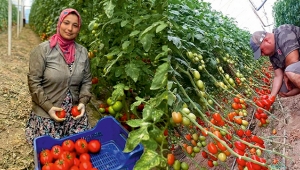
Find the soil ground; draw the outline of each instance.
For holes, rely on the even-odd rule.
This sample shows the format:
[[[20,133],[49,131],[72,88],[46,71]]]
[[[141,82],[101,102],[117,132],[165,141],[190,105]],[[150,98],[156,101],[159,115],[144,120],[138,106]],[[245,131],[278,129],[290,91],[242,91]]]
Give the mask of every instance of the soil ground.
[[[32,146],[26,143],[25,139],[24,130],[31,108],[30,96],[27,84],[28,60],[30,52],[33,48],[41,42],[38,36],[27,26],[21,30],[19,38],[16,37],[16,27],[12,34],[12,54],[8,57],[7,36],[7,32],[0,33],[0,119],[0,170],[30,170],[34,169],[33,153],[34,151]],[[266,127],[258,127],[256,118],[251,121],[255,126],[254,133],[265,138],[266,147],[270,150],[275,150],[289,157],[288,159],[283,159],[279,156],[276,157],[280,160],[277,164],[273,164],[273,169],[277,169],[300,170],[300,147],[298,147],[300,143],[300,95],[287,98],[277,98],[272,110],[273,115],[269,125]],[[97,101],[93,99],[87,108],[92,127],[94,126],[100,117],[95,108]],[[237,169],[237,166],[233,166],[233,158],[228,160],[226,166],[219,166],[214,169],[233,169]],[[201,154],[198,154],[194,159],[199,166],[206,167],[207,161],[202,159]],[[264,152],[264,157],[271,161],[276,156],[272,153]],[[189,161],[192,170],[197,169],[194,165],[191,160],[187,158],[182,159]],[[277,130],[277,134],[273,135],[272,132],[273,128]],[[254,112],[249,109],[249,114]]]

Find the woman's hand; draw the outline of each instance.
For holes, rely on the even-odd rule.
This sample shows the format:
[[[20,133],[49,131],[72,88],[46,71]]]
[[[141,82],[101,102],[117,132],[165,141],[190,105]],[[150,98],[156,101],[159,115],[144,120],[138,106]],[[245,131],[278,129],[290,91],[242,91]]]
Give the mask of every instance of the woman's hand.
[[[85,105],[82,103],[80,103],[77,108],[79,110],[80,110],[81,113],[77,116],[75,117],[72,117],[76,120],[80,119],[84,114],[85,112]]]
[[[65,118],[61,118],[57,117],[56,112],[57,111],[61,111],[64,109],[56,107],[52,107],[48,112],[51,118],[55,120],[57,122],[61,122],[65,120]]]

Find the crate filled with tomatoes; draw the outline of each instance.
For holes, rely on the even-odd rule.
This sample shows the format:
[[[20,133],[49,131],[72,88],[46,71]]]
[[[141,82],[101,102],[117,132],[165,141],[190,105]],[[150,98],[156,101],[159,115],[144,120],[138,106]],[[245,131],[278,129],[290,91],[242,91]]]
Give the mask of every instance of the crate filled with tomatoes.
[[[49,136],[42,136],[34,139],[34,154],[35,170],[42,170],[56,166],[62,169],[71,169],[72,166],[80,169],[97,170],[131,170],[139,159],[143,152],[143,145],[139,144],[132,152],[127,153],[123,152],[128,135],[128,131],[124,129],[118,121],[111,116],[106,116],[98,121],[96,126],[92,129],[60,139],[55,139]]]

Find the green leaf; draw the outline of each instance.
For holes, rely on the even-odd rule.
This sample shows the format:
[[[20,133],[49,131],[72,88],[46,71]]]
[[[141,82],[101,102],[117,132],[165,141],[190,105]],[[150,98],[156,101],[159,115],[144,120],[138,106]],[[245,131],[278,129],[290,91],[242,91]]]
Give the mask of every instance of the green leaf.
[[[162,162],[166,162],[165,159],[161,155],[154,151],[153,150],[145,149],[145,150],[143,154],[139,160],[136,163],[134,167],[134,169],[140,170],[141,169],[151,169],[159,166]]]
[[[164,112],[161,110],[157,109],[151,105],[148,104],[144,106],[143,113],[142,112],[143,116],[143,120],[146,121],[151,121],[156,122],[161,120],[162,115],[164,115]]]
[[[141,38],[140,41],[142,44],[145,51],[148,52],[150,50],[152,42],[152,38],[154,37],[154,34],[147,34]]]
[[[129,133],[124,150],[124,152],[130,152],[143,140],[149,140],[149,134],[147,128],[149,127],[141,127],[138,129],[134,130]]]
[[[125,41],[122,45],[122,49],[125,50],[127,49],[131,42],[129,41]]]
[[[110,0],[108,1],[103,4],[104,6],[105,13],[109,19],[110,18],[113,16],[115,6],[112,1],[113,0]]]
[[[151,87],[150,88],[151,90],[155,90],[166,87],[166,86],[168,79],[168,70],[170,66],[169,67],[169,63],[164,63],[158,67],[156,71],[155,75],[152,81]]]
[[[168,105],[171,106],[172,106],[176,99],[176,97],[173,93],[169,92],[168,99]]]
[[[131,32],[129,36],[132,37],[140,33],[140,31],[136,30],[132,32]]]
[[[152,124],[149,123],[144,121],[145,120],[139,119],[132,119],[130,120],[129,120],[126,122],[129,126],[134,127],[148,126]]]
[[[112,98],[111,96],[112,101],[117,101],[118,98],[123,96],[125,95],[124,92],[125,85],[122,83],[120,83],[114,86],[114,88],[115,89],[112,93]]]
[[[149,32],[155,27],[162,22],[160,21],[158,22],[156,22],[152,24],[152,25],[148,27],[141,33],[141,37],[145,34]]]
[[[146,148],[150,150],[156,150],[158,146],[157,142],[153,139],[151,137],[149,140],[145,141],[141,141],[141,142],[145,149]]]
[[[131,77],[134,82],[137,82],[140,72],[140,68],[135,64],[132,62],[126,65],[125,66],[125,71],[127,76]]]
[[[169,25],[165,23],[163,23],[156,28],[156,33],[160,32],[161,31],[167,27]]]
[[[130,22],[128,20],[123,20],[121,23],[121,27],[127,26],[126,25]]]

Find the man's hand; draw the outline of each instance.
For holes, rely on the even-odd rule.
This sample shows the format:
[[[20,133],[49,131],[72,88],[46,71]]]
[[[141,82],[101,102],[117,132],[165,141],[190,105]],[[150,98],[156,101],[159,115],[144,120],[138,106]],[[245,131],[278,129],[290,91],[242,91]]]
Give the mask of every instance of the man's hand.
[[[56,114],[56,111],[61,111],[64,109],[56,107],[52,107],[48,112],[49,116],[57,122],[61,122],[65,120],[65,118],[58,118]]]
[[[77,116],[75,117],[72,117],[76,120],[80,119],[84,114],[85,112],[85,105],[82,103],[80,103],[77,108],[79,109],[77,110],[80,110],[81,113]]]

